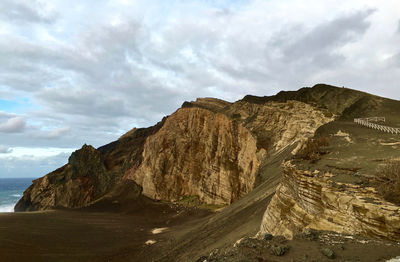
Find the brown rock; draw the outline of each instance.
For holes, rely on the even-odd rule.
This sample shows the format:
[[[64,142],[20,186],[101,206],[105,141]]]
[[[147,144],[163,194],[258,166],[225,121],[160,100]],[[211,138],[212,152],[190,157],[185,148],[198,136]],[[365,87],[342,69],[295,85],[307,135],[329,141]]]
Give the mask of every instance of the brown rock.
[[[400,240],[400,216],[399,218],[400,207],[386,201],[379,196],[373,188],[366,188],[351,184],[341,184],[345,189],[339,191],[329,180],[334,174],[328,173],[318,175],[309,171],[299,169],[289,161],[284,164],[284,176],[265,212],[261,226],[261,233],[269,232],[274,235],[282,235],[290,239],[292,238],[294,233],[301,232],[303,228],[311,228],[319,230],[325,230],[334,231],[347,234],[358,234],[370,236],[378,238],[386,238],[394,240]]]
[[[320,110],[308,104],[296,101],[278,102],[273,101],[257,104],[241,101],[231,103],[211,98],[205,98],[190,102],[185,102],[182,108],[152,127],[133,129],[122,136],[118,140],[97,149],[86,145],[71,155],[68,164],[45,176],[34,181],[32,186],[26,190],[23,197],[15,207],[15,211],[41,210],[59,207],[72,208],[82,207],[97,201],[112,190],[116,184],[123,183],[123,178],[133,180],[143,188],[143,194],[154,199],[177,200],[186,196],[198,196],[201,202],[213,204],[229,204],[251,191],[256,182],[263,182],[258,168],[269,153],[275,153],[297,143],[299,148],[305,139],[313,135],[319,126],[332,120]]]
[[[215,114],[211,111],[199,108],[182,108],[168,118],[159,132],[148,138],[144,146],[143,155],[143,164],[138,168],[127,171],[126,178],[132,179],[143,187],[143,194],[154,199],[160,199],[177,200],[183,196],[196,195],[205,203],[222,204],[228,204],[249,192],[253,187],[260,160],[265,154],[265,150],[258,150],[256,146],[257,142],[251,133],[239,123],[233,121],[223,114]]]
[[[101,159],[100,152],[91,146],[85,145],[80,149],[72,153],[67,164],[53,172],[41,178],[34,180],[32,185],[24,192],[24,195],[15,207],[15,211],[26,211],[43,210],[56,207],[66,207],[70,208],[83,207],[104,194],[109,188],[111,184],[110,177],[106,174],[106,170]]]

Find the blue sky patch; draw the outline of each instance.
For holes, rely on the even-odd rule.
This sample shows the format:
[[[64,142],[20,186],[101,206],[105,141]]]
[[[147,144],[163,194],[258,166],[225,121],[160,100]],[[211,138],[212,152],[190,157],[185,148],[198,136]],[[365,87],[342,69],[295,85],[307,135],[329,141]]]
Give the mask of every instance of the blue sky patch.
[[[0,99],[0,111],[2,111],[12,113],[19,113],[27,109],[28,108],[32,107],[32,104],[28,98],[21,98],[14,100],[10,100]]]

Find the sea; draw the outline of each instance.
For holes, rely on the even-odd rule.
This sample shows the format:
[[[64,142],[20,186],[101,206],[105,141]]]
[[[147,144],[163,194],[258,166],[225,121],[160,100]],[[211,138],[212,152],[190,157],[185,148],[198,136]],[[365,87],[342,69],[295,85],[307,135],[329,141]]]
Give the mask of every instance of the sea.
[[[34,178],[0,178],[0,212],[13,212],[14,206],[22,196],[24,191],[31,185]]]

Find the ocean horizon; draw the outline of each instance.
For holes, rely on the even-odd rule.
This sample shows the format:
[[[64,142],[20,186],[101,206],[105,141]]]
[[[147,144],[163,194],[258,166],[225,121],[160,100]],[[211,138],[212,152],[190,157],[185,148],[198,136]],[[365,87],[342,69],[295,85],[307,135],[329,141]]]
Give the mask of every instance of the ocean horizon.
[[[22,196],[25,189],[29,187],[32,183],[35,178],[0,178],[0,213],[5,212],[14,212],[14,206]]]

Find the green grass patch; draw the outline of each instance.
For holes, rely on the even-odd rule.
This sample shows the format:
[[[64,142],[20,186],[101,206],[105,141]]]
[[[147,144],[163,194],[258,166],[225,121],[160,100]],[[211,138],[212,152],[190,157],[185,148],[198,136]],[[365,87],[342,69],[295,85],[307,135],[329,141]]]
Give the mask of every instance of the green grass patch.
[[[225,207],[225,205],[211,204],[202,203],[199,197],[200,196],[195,195],[193,196],[186,196],[175,202],[178,204],[186,207],[197,208],[205,209],[213,211],[215,211],[221,208]]]

